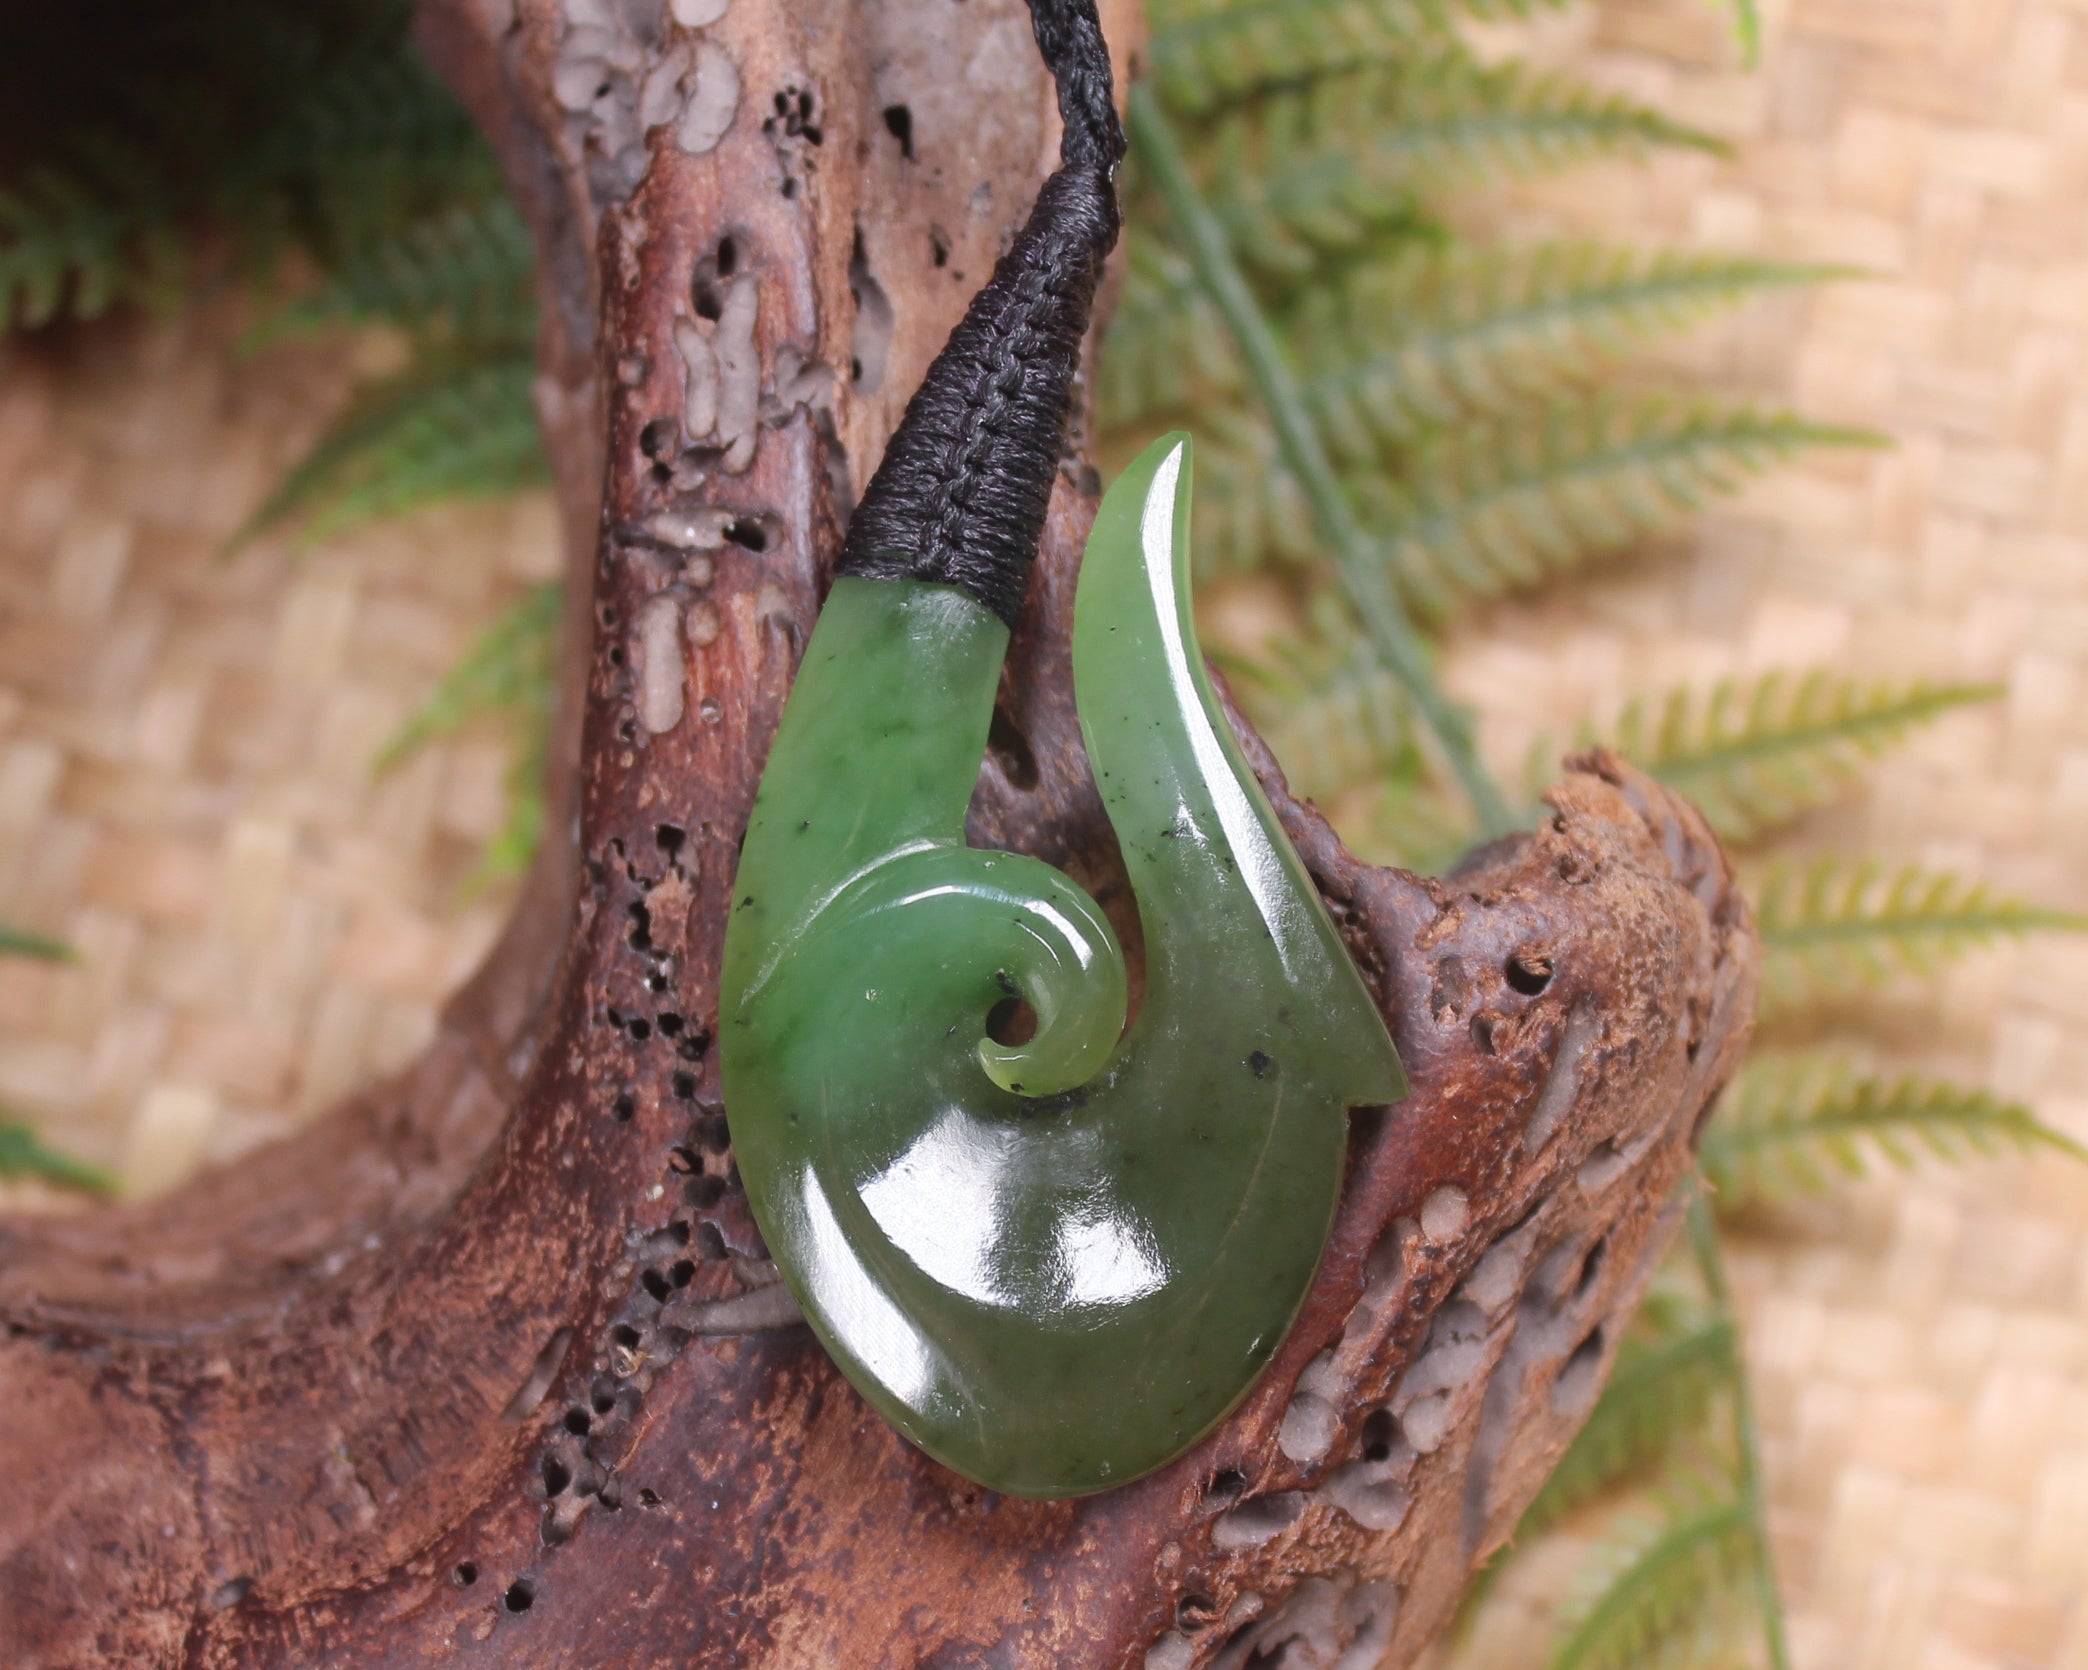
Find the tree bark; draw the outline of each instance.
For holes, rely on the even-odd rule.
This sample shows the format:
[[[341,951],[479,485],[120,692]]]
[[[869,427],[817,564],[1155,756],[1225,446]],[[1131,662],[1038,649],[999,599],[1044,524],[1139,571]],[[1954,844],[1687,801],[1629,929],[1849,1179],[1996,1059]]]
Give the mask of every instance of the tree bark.
[[[150,1205],[0,1227],[0,1459],[0,1661],[17,1666],[1003,1666],[1406,1665],[1439,1628],[1591,1407],[1630,1309],[1677,1222],[1676,1185],[1750,1025],[1758,946],[1725,860],[1695,812],[1608,756],[1572,762],[1540,830],[1488,848],[1441,882],[1358,865],[1235,714],[1235,726],[1382,1005],[1415,1087],[1407,1102],[1354,1117],[1344,1203],[1305,1311],[1273,1367],[1220,1430],[1162,1473],[1096,1498],[1047,1505],[994,1497],[929,1462],[869,1413],[797,1321],[737,1186],[711,1042],[727,891],[758,772],[851,504],[923,369],[1019,220],[1056,150],[1050,88],[1015,0],[424,0],[424,38],[498,146],[539,237],[545,303],[539,400],[569,528],[574,619],[553,831],[508,933],[419,1063],[292,1141]],[[1094,507],[1095,472],[1073,459],[1062,473],[972,815],[972,837],[1059,863],[1135,928],[1078,738],[1067,658],[1075,564]],[[1128,0],[1104,19],[1121,55],[1136,39]]]

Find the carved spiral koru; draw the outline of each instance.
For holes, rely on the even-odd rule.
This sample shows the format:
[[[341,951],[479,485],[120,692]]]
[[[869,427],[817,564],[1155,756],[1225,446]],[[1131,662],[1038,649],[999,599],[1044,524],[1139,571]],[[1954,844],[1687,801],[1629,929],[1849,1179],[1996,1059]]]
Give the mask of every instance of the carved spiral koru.
[[[860,1392],[913,1442],[968,1477],[1013,1494],[1063,1497],[1121,1484],[1179,1455],[1236,1404],[1283,1339],[1318,1264],[1339,1193],[1348,1107],[1396,1101],[1406,1083],[1376,1006],[1225,723],[1197,647],[1188,598],[1189,441],[1175,435],[1147,450],[1102,502],[1076,596],[1073,665],[1087,752],[1137,900],[1146,956],[1143,1002],[1127,1032],[1124,954],[1102,910],[1069,877],[1031,858],[965,846],[963,821],[983,755],[1009,629],[971,596],[945,585],[846,576],[834,584],[783,717],[744,844],[725,947],[720,1049],[738,1165],[767,1242],[821,1340]],[[1035,1010],[1036,1033],[1025,1043],[994,1042],[988,1014],[1014,996]]]

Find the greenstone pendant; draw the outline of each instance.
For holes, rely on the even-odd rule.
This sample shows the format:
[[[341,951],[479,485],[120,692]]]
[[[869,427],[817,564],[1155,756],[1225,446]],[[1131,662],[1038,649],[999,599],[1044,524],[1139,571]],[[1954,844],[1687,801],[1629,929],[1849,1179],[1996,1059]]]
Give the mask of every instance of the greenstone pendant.
[[[1097,904],[1065,875],[1027,856],[968,848],[962,826],[983,755],[1008,629],[955,588],[906,580],[837,579],[812,637],[768,763],[740,860],[722,978],[722,1075],[738,1164],[767,1243],[818,1335],[855,1387],[909,1439],[961,1474],[1012,1495],[1061,1498],[1124,1484],[1182,1453],[1236,1405],[1284,1338],[1319,1262],[1339,1194],[1349,1106],[1391,1103],[1406,1083],[1381,1017],[1220,712],[1195,638],[1188,592],[1189,441],[1177,434],[1150,447],[1104,497],[1077,590],[1072,664],[1088,754],[1136,895],[1148,955],[1143,1005],[1127,1033],[1123,952]],[[1039,1020],[1030,1042],[1003,1046],[985,1035],[989,1012],[1018,993]]]

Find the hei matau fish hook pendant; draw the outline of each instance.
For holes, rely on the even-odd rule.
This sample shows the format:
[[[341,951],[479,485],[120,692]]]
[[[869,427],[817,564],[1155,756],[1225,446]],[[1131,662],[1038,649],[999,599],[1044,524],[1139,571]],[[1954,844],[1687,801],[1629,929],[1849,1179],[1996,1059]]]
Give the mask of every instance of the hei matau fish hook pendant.
[[[1147,956],[1142,1005],[1127,1032],[1124,954],[1100,908],[1074,881],[1034,858],[967,847],[963,833],[1013,618],[1035,549],[1094,276],[1116,228],[1107,174],[1121,148],[1090,0],[1035,0],[1038,38],[1059,76],[1067,154],[1025,231],[930,373],[865,498],[782,719],[739,859],[720,995],[723,1084],[738,1164],[766,1241],[822,1342],[858,1390],[914,1444],[980,1484],[1034,1498],[1083,1494],[1126,1482],[1178,1456],[1235,1406],[1283,1340],[1318,1265],[1339,1196],[1348,1107],[1396,1101],[1406,1081],[1377,1008],[1228,728],[1198,649],[1187,595],[1191,444],[1180,434],[1155,443],[1108,492],[1093,527],[1077,592],[1072,657],[1089,758],[1136,898]],[[1036,1012],[1030,1041],[1003,1045],[987,1035],[988,1013],[1013,994]],[[1004,375],[1012,338],[1022,376]]]

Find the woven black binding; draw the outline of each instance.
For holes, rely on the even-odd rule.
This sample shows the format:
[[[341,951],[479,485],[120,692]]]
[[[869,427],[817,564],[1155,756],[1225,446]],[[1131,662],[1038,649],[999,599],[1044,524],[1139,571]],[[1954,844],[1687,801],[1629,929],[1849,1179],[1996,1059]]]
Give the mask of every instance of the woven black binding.
[[[843,575],[936,582],[960,588],[1012,626],[1022,606],[1064,440],[1073,381],[1099,275],[1121,227],[1112,174],[1126,147],[1112,98],[1111,67],[1093,0],[1030,0],[1035,38],[1054,76],[1064,129],[1060,166],[1046,181],[1023,228],[934,361],[897,427],[853,517],[836,572]]]

